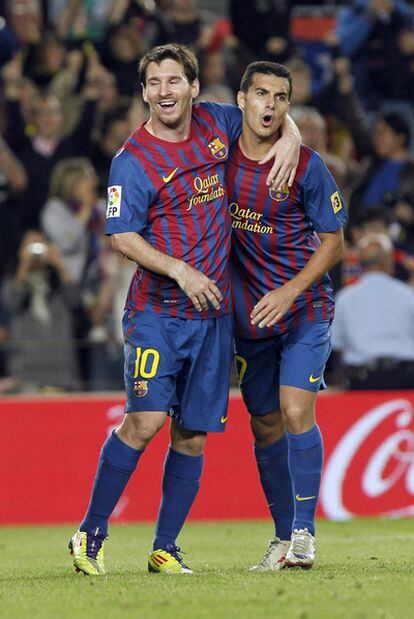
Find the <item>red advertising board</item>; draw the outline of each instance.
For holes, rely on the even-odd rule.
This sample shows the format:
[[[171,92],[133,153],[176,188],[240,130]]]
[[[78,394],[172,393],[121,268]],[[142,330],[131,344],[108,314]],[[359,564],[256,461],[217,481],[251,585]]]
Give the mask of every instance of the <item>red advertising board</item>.
[[[78,522],[85,512],[101,444],[122,417],[123,407],[122,396],[74,396],[54,398],[3,398],[0,404],[0,524]],[[339,394],[321,394],[318,400],[318,419],[325,441],[325,464],[320,497],[319,515],[338,520],[361,515],[409,515],[414,513],[414,392],[359,392]],[[262,518],[268,516],[254,461],[248,419],[240,397],[231,397],[228,426],[224,435],[209,435],[201,490],[191,514],[192,519],[229,519]],[[168,432],[166,427],[148,447],[113,514],[113,522],[155,520],[159,501],[163,460],[168,442]]]

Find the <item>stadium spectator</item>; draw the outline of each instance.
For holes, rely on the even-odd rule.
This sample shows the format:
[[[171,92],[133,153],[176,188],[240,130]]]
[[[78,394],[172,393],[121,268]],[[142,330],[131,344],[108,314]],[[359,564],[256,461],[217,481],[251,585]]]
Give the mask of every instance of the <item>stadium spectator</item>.
[[[128,116],[129,108],[120,109],[106,115],[102,125],[100,138],[94,145],[91,152],[91,161],[98,176],[99,180],[99,196],[106,198],[108,179],[111,160],[127,138],[131,132],[131,124]]]
[[[405,227],[397,219],[391,209],[384,206],[379,206],[365,211],[355,220],[351,224],[349,228],[349,239],[341,271],[341,285],[347,285],[357,282],[363,272],[359,260],[358,242],[366,235],[372,233],[386,235],[393,244],[394,275],[397,279],[413,284],[414,268],[414,245],[407,237]],[[409,207],[408,202],[400,201],[404,214]]]
[[[326,119],[314,108],[306,106],[297,106],[292,109],[292,116],[301,132],[303,143],[313,149],[317,151],[330,171],[342,192],[346,187],[355,170],[355,165],[352,166],[331,152],[328,147],[328,127]]]
[[[216,18],[212,13],[200,9],[198,0],[170,0],[166,13],[169,27],[167,34],[168,40],[161,42],[173,41],[191,47],[196,54],[202,53],[208,49],[214,39]]]
[[[414,290],[406,284],[393,278],[393,248],[389,237],[383,234],[370,233],[360,239],[358,245],[359,259],[364,274],[356,284],[346,287],[338,293],[336,300],[336,310],[332,328],[332,339],[333,347],[342,357],[345,386],[351,389],[409,389],[413,388],[414,364]]]
[[[227,70],[224,53],[219,50],[205,53],[200,64],[200,74],[201,90],[199,100],[205,100],[216,101],[226,103],[235,103],[235,98],[232,90],[229,85],[227,77]]]
[[[60,0],[52,0],[51,5],[50,17],[54,23],[60,38],[65,39],[75,39],[98,41],[102,41],[105,36],[107,25],[113,18],[113,12],[118,13],[119,0],[89,0],[85,2],[82,0],[67,0],[65,3]]]
[[[371,130],[367,127],[367,123],[361,114],[352,116],[353,112],[349,107],[349,128],[357,149],[358,154],[365,156],[364,165],[354,187],[350,200],[350,216],[353,218],[369,207],[373,207],[385,202],[390,202],[397,193],[414,194],[414,165],[409,148],[411,139],[411,129],[409,124],[402,115],[396,112],[388,112],[378,115]]]
[[[252,60],[258,57],[279,62],[284,62],[289,58],[292,52],[289,36],[290,16],[294,3],[289,0],[282,1],[278,0],[245,0],[241,2],[237,0],[230,0],[229,11],[235,35],[248,50]]]
[[[43,32],[40,41],[26,47],[23,65],[23,74],[34,82],[38,87],[42,88],[46,87],[63,67],[65,62],[66,53],[66,49],[64,45],[53,32]]]
[[[51,173],[56,163],[64,158],[77,155],[89,154],[91,148],[90,137],[93,125],[94,115],[96,105],[95,100],[99,93],[95,83],[87,83],[84,88],[85,102],[81,118],[71,135],[64,137],[62,131],[63,117],[62,108],[58,99],[53,95],[41,94],[35,102],[34,107],[34,124],[31,137],[27,135],[26,129],[19,101],[19,84],[15,84],[13,77],[6,85],[5,91],[7,102],[6,108],[7,114],[7,127],[6,136],[11,147],[20,159],[26,170],[28,177],[28,184],[24,198],[24,205],[23,224],[25,228],[38,227],[40,212],[47,198]]]
[[[94,170],[88,159],[82,158],[68,158],[59,162],[54,169],[50,185],[50,196],[41,214],[42,227],[47,235],[59,249],[72,280],[79,286],[81,293],[81,302],[74,317],[74,336],[78,343],[79,360],[82,378],[86,387],[89,379],[89,368],[90,354],[88,343],[91,331],[95,328],[94,338],[104,324],[108,307],[107,301],[108,281],[105,270],[104,251],[110,251],[108,246],[103,244],[103,205],[99,204],[97,191],[98,181]]]
[[[133,24],[123,24],[114,27],[107,33],[106,44],[101,55],[102,61],[106,68],[115,76],[118,90],[121,95],[132,97],[137,91],[139,87],[136,68],[139,57],[144,53],[145,49],[144,43],[137,34]]]
[[[11,374],[19,380],[18,390],[22,392],[50,389],[74,390],[79,386],[77,366],[72,335],[72,316],[79,303],[79,288],[73,280],[57,247],[48,242],[44,234],[39,231],[33,230],[26,232],[19,249],[16,271],[5,284],[5,304],[10,316],[9,357],[9,367]]]
[[[0,66],[10,61],[19,50],[25,51],[28,45],[35,45],[40,42],[43,28],[43,14],[41,0],[6,0],[5,5],[5,25],[0,31]]]
[[[354,0],[351,6],[344,7],[339,13],[337,30],[341,47],[341,52],[352,59],[353,71],[356,78],[357,89],[365,104],[372,109],[377,110],[384,99],[394,99],[406,94],[401,75],[404,74],[407,58],[404,54],[404,33],[414,26],[414,15],[413,8],[404,0]]]
[[[12,260],[14,260],[20,240],[22,227],[21,220],[21,210],[18,197],[25,189],[27,185],[27,176],[23,167],[16,157],[13,154],[5,140],[0,135],[0,284],[3,275]]]

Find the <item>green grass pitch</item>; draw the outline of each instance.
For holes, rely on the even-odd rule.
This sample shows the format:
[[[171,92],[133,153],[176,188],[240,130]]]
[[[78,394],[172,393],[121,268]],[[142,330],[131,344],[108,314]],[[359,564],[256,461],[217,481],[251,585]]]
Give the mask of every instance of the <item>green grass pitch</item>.
[[[414,616],[414,526],[412,520],[385,520],[365,519],[340,523],[319,521],[317,533],[317,562],[312,570],[307,571],[297,568],[276,573],[250,574],[247,568],[261,558],[273,531],[269,522],[188,523],[179,539],[187,553],[184,558],[196,571],[195,575],[179,576],[150,575],[146,571],[146,556],[152,537],[153,525],[113,525],[106,549],[107,577],[93,578],[74,573],[66,546],[73,527],[0,527],[0,617],[6,619],[84,619],[275,619],[279,618],[300,619],[403,619]]]

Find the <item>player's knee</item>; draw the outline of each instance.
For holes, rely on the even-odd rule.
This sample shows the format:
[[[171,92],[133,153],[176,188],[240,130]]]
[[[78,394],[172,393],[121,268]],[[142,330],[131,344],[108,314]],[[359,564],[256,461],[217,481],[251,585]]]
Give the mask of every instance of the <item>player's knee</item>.
[[[157,413],[143,415],[136,413],[130,413],[125,415],[123,422],[117,432],[120,438],[137,449],[141,449],[145,447],[163,426],[165,421],[165,415]]]
[[[286,428],[290,433],[297,434],[303,433],[312,428],[315,423],[314,413],[313,409],[305,408],[295,404],[291,404],[282,410],[282,414],[285,422]]]
[[[252,432],[256,443],[259,447],[265,447],[274,443],[284,434],[285,429],[283,419],[279,413],[269,413],[268,415],[260,416],[251,416],[250,420]]]
[[[189,433],[186,435],[175,435],[171,437],[171,445],[174,450],[178,451],[187,455],[194,456],[198,456],[202,454],[204,450],[206,442],[207,437],[205,433],[201,433],[193,434]]]

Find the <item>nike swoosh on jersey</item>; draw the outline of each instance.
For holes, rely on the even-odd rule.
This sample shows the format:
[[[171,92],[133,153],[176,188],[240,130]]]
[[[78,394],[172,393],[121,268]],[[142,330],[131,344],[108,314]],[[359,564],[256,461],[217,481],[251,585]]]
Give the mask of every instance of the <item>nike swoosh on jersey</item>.
[[[312,373],[309,377],[309,381],[310,383],[314,383],[320,380],[321,376],[317,377],[314,377]]]
[[[299,501],[305,501],[310,500],[316,498],[316,494],[315,496],[304,497],[300,497],[300,495],[298,494],[296,494],[296,500]]]
[[[220,421],[223,425],[227,420],[227,415],[226,417],[222,416],[220,420]]]
[[[173,177],[178,170],[180,168],[176,167],[168,176],[163,176],[162,178],[165,184],[172,180]]]

